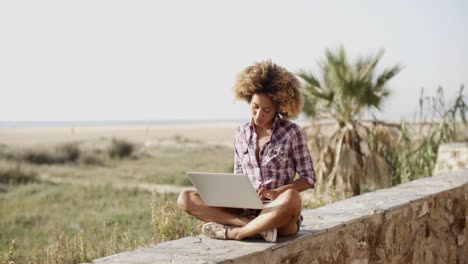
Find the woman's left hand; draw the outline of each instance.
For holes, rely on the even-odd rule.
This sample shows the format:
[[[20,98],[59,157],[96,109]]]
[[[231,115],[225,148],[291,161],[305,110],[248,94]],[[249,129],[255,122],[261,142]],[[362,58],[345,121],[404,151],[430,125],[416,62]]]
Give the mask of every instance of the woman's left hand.
[[[260,198],[262,199],[265,198],[270,200],[274,200],[281,194],[276,190],[264,190]]]

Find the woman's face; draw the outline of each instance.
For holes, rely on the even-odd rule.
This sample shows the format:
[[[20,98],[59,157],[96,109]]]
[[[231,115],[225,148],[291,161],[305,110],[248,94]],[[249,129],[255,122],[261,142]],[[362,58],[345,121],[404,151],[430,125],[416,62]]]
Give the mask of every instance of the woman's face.
[[[255,125],[264,128],[271,128],[273,121],[277,111],[277,107],[276,103],[272,101],[268,95],[262,94],[253,94],[250,104],[251,109],[252,117],[254,121]]]

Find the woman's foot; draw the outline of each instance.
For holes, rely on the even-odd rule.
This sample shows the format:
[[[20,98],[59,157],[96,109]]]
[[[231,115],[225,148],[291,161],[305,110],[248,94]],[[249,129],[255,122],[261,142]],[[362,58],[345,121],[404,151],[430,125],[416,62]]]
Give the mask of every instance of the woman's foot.
[[[232,229],[232,227],[220,224],[214,222],[211,222],[204,224],[201,229],[201,233],[206,236],[213,239],[221,239],[225,240],[230,239],[235,239],[232,235],[231,233],[231,237],[228,237],[228,230],[234,231],[236,229]],[[259,235],[266,241],[269,242],[276,242],[277,238],[277,229],[272,229],[260,233]]]
[[[276,242],[277,236],[277,229],[272,229],[260,233],[260,236],[268,242]]]
[[[224,239],[224,240],[228,239],[227,236],[227,231],[229,228],[229,226],[227,226],[213,222],[209,222],[209,223],[204,224],[201,229],[201,233],[206,236],[213,239]]]

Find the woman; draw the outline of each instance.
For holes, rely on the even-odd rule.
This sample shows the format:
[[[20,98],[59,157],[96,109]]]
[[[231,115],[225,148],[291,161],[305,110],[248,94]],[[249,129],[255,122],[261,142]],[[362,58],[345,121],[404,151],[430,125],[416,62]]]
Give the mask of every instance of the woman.
[[[246,101],[250,105],[252,120],[235,129],[234,142],[235,151],[234,166],[234,172],[248,175],[261,200],[268,199],[272,201],[262,210],[256,210],[210,207],[205,205],[196,191],[186,190],[181,193],[178,199],[178,204],[180,208],[200,220],[207,222],[202,228],[202,233],[210,238],[240,240],[244,238],[259,235],[269,242],[275,242],[278,236],[288,236],[298,233],[302,219],[301,213],[302,207],[300,192],[314,187],[316,178],[305,135],[299,126],[289,121],[300,113],[303,105],[302,97],[300,93],[300,84],[296,77],[285,69],[269,61],[264,61],[248,67],[239,73],[234,89],[236,98]],[[294,181],[297,172],[300,177]]]

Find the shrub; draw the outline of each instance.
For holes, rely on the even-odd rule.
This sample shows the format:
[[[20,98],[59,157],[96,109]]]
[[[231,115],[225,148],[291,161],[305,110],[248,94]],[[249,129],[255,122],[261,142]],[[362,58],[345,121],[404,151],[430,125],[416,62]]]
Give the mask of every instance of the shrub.
[[[69,143],[61,145],[59,145],[55,150],[56,156],[55,160],[59,162],[57,163],[75,162],[80,158],[81,152],[77,144],[73,143]]]
[[[16,157],[15,153],[5,144],[0,143],[0,159],[9,160],[14,160]]]
[[[90,165],[101,165],[101,166],[105,164],[104,160],[96,153],[95,152],[91,153],[84,152],[80,157],[80,162],[81,164]]]
[[[30,150],[26,150],[20,155],[19,159],[30,163],[37,164],[51,164],[55,163],[55,158],[52,152],[44,149],[28,149]]]
[[[135,145],[125,140],[112,139],[112,140],[111,144],[108,150],[109,156],[112,158],[117,158],[121,159],[127,157],[128,157],[133,153],[135,149]]]
[[[0,163],[0,183],[5,184],[13,184],[11,185],[23,184],[33,182],[38,182],[38,174],[36,171],[29,169],[25,169],[19,162],[15,164]]]
[[[54,150],[52,151],[48,149],[40,148],[26,150],[17,158],[24,161],[35,164],[57,164],[70,163],[77,162],[81,154],[81,151],[76,143],[65,143],[67,144],[60,145],[54,148]]]

